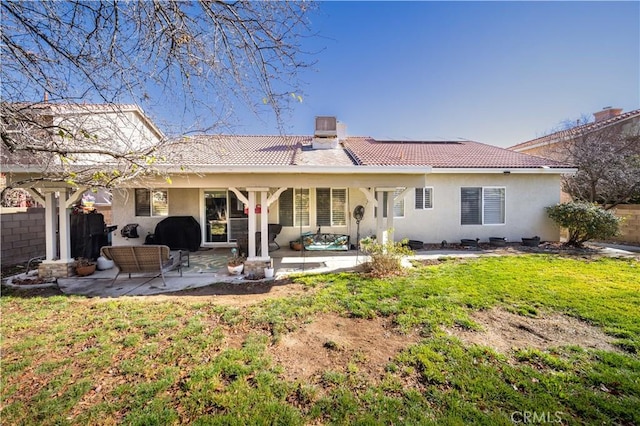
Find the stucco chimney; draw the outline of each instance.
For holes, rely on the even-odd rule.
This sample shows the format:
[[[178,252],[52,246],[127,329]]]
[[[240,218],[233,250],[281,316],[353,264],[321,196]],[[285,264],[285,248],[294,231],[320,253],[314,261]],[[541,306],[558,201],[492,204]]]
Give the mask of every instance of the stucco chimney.
[[[613,108],[610,106],[603,108],[603,110],[594,113],[595,121],[596,122],[609,119],[621,114],[621,113],[623,109],[619,108]]]

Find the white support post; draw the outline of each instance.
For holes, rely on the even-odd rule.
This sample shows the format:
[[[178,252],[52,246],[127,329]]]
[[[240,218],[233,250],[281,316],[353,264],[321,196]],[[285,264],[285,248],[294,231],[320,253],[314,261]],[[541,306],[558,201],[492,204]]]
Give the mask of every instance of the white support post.
[[[261,258],[267,260],[269,259],[268,242],[269,238],[268,231],[268,191],[260,191],[261,197],[261,224]]]
[[[256,202],[256,192],[252,190],[249,190],[248,195],[248,259],[251,260],[255,259],[256,255],[255,232],[256,234],[256,216],[255,212]]]
[[[59,221],[59,228],[60,250],[60,260],[68,262],[72,261],[71,255],[70,232],[70,209],[67,208],[67,194],[65,190],[61,190],[59,193],[58,211]]]
[[[377,190],[377,199],[379,200],[378,204],[377,213],[376,238],[378,243],[383,244],[384,242],[383,240],[386,234],[384,224],[384,212],[383,210],[384,206],[383,201],[384,191]]]
[[[45,227],[46,261],[52,261],[57,259],[57,247],[56,222],[57,216],[55,192],[51,191],[47,191],[44,195],[45,217]]]
[[[387,217],[386,234],[387,232],[385,243],[388,241],[393,242],[394,214],[394,191],[387,191],[387,202],[386,209]]]

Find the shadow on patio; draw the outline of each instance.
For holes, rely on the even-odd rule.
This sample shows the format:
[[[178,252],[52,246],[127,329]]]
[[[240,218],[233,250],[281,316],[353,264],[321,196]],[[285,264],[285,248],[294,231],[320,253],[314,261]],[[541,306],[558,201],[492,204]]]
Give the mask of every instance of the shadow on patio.
[[[117,268],[101,271],[85,277],[77,276],[57,279],[59,289],[66,294],[81,295],[91,297],[108,297],[152,295],[177,292],[211,286],[211,294],[219,294],[220,289],[216,289],[213,284],[232,284],[238,286],[237,291],[228,285],[224,288],[235,294],[267,293],[281,278],[298,273],[321,273],[353,270],[369,258],[355,251],[335,252],[305,252],[283,249],[271,252],[275,271],[275,278],[256,280],[248,280],[242,275],[238,276],[230,275],[227,270],[227,261],[231,254],[231,248],[216,248],[212,249],[202,249],[189,253],[189,264],[183,266],[182,277],[177,270],[165,273],[165,287],[161,278],[150,275],[132,274],[130,279],[127,274],[121,274],[113,285],[109,286],[117,273]],[[262,283],[258,286],[251,284]]]

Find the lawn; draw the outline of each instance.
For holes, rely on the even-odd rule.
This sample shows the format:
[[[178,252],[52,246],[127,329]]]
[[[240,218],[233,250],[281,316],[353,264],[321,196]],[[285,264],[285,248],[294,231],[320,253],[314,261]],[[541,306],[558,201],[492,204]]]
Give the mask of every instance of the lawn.
[[[277,297],[239,306],[220,304],[219,296],[95,299],[55,295],[29,297],[5,291],[1,299],[2,365],[2,424],[140,424],[466,424],[560,423],[565,424],[640,424],[640,265],[637,259],[588,259],[541,255],[526,255],[443,261],[414,268],[403,276],[382,280],[349,273],[299,277],[285,284],[302,290],[294,297]]]

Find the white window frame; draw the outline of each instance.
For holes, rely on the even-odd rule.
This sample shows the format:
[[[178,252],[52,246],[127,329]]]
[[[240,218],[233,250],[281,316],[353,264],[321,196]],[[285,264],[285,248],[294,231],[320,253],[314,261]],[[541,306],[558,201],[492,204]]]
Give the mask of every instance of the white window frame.
[[[134,188],[134,213],[135,217],[169,217],[169,202],[168,189],[154,189],[138,188]],[[138,215],[138,205],[137,207],[138,200],[136,196],[136,192],[140,190],[144,190],[148,192],[149,196],[149,215]],[[166,200],[166,214],[157,214],[154,208],[154,193],[164,193],[164,197]]]
[[[393,210],[394,219],[401,219],[405,218],[406,214],[405,206],[404,197],[400,198],[393,206],[392,210]],[[388,192],[384,191],[383,194],[383,200],[378,202],[380,209],[377,206],[374,211],[375,212],[374,217],[377,217],[378,212],[381,208],[383,211],[383,217],[386,218],[387,216],[387,212],[385,206],[385,196],[387,199],[387,203],[389,197]],[[392,197],[394,198],[401,193],[405,191],[405,188],[397,188],[393,193]],[[396,215],[396,207],[402,208],[402,216]],[[376,201],[377,199],[377,192],[376,194]]]
[[[338,227],[346,227],[349,219],[349,215],[347,212],[347,207],[349,204],[349,192],[347,188],[329,188],[331,191],[331,197],[330,195],[331,202],[331,206],[329,206],[329,212],[331,216],[331,226]],[[339,190],[344,191],[344,205],[343,209],[344,219],[344,223],[340,225],[336,225],[336,224],[333,218],[333,193],[334,189],[338,189]],[[316,210],[319,208],[316,206]]]
[[[417,190],[422,190],[423,195],[422,202],[422,207],[418,208],[417,206],[416,208],[417,200],[414,200],[414,208],[417,210],[433,210],[434,206],[433,197],[434,188],[432,187],[423,187],[419,188],[414,188]],[[427,200],[426,194],[426,190],[429,190],[429,196],[428,198],[430,202],[430,207],[425,207],[425,200]],[[415,196],[415,190],[414,192],[414,198]]]
[[[506,187],[502,186],[467,186],[463,187],[460,187],[460,222],[461,226],[502,226],[506,225],[507,220],[506,207]],[[480,200],[480,209],[481,223],[477,224],[462,224],[462,188],[477,188],[481,189]],[[485,216],[485,189],[498,189],[502,190],[504,195],[502,202],[502,208],[504,212],[503,214],[504,218],[502,223],[486,223]]]
[[[311,192],[309,188],[293,188],[293,198],[292,202],[293,216],[293,227],[301,227],[310,226],[311,218]],[[299,214],[301,209],[298,209],[296,205],[297,194],[302,198],[302,193],[299,191],[307,191],[308,200],[307,207],[306,211],[301,212],[304,214],[306,212],[307,219],[307,223],[298,223],[299,218]]]

